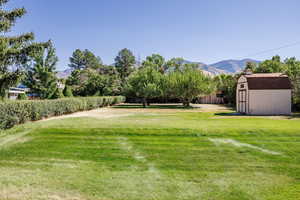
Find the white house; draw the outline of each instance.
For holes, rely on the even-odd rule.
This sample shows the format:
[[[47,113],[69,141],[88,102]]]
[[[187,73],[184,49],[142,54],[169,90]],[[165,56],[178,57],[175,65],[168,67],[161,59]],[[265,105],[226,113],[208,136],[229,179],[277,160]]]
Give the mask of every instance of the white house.
[[[17,99],[19,94],[26,94],[26,93],[28,90],[26,88],[12,87],[10,88],[9,89],[8,94],[8,98],[12,100],[16,100]]]
[[[236,95],[237,101],[237,111],[240,113],[252,115],[291,115],[291,94],[292,88],[291,83],[288,76],[284,75],[280,73],[260,73],[258,74],[249,74],[243,75],[239,78],[238,82]]]

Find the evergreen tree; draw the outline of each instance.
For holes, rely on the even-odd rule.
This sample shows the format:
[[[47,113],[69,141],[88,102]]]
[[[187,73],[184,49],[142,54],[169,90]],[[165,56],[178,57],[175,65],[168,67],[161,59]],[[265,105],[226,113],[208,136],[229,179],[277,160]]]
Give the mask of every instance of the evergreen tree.
[[[56,65],[58,61],[58,57],[56,55],[56,51],[51,42],[48,42],[48,46],[43,49],[40,51],[34,54],[32,64],[28,68],[27,76],[25,80],[24,81],[25,85],[31,89],[31,91],[39,95],[39,97],[43,99],[52,98],[53,95],[57,92],[57,88],[58,80],[56,76]]]
[[[70,56],[70,62],[69,67],[70,67],[75,70],[81,70],[89,68],[96,69],[100,68],[102,66],[102,62],[100,58],[96,56],[90,51],[86,49],[87,50],[82,51],[79,49],[76,49],[73,53],[71,58]]]
[[[72,90],[70,86],[66,85],[63,91],[63,95],[66,97],[73,97],[73,95]]]
[[[123,85],[125,84],[127,78],[134,70],[134,66],[136,62],[135,57],[131,51],[129,49],[125,48],[120,51],[115,59],[115,66],[119,74]]]
[[[34,37],[34,33],[28,33],[17,36],[5,36],[6,33],[10,31],[15,24],[16,20],[22,17],[27,11],[23,8],[18,8],[8,11],[3,9],[4,5],[10,0],[0,0],[0,34],[1,32],[0,41],[0,97],[3,98],[6,96],[9,87],[16,85],[20,81],[24,74],[21,67],[28,62],[28,56],[43,46],[43,44],[33,43]]]

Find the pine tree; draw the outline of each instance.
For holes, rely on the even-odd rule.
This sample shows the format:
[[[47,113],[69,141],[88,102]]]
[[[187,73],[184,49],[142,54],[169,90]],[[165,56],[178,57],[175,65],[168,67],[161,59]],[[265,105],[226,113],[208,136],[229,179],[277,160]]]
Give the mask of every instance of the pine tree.
[[[43,99],[47,99],[52,98],[52,97],[56,92],[57,94],[57,88],[58,80],[56,76],[56,65],[58,61],[58,57],[56,55],[56,51],[51,42],[48,42],[48,47],[46,47],[42,50],[36,53],[33,57],[33,62],[29,68],[28,69],[27,76],[25,80],[24,81],[25,85],[31,89],[31,91],[39,95],[39,97]]]
[[[86,49],[87,50],[81,51],[80,49],[76,49],[73,53],[69,60],[70,60],[70,62],[69,67],[75,70],[81,70],[89,68],[96,69],[100,68],[102,65],[102,59],[96,56],[90,51]]]
[[[8,88],[15,85],[20,81],[24,74],[22,68],[23,65],[28,62],[29,55],[40,49],[44,44],[38,43],[33,43],[34,37],[34,33],[28,33],[17,36],[5,36],[6,32],[7,34],[15,24],[16,20],[22,17],[27,11],[23,8],[18,8],[8,11],[3,9],[4,5],[10,0],[0,0],[0,55],[0,97],[3,98],[6,96]]]
[[[134,70],[134,65],[136,62],[135,57],[132,52],[128,49],[124,48],[126,49],[123,49],[119,52],[117,57],[115,59],[115,66],[119,74],[123,85],[124,85],[128,77]]]

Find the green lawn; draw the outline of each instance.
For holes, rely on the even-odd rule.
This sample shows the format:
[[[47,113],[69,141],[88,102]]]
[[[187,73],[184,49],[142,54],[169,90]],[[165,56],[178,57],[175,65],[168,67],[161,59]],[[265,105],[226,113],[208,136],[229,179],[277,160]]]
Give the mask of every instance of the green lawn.
[[[150,109],[141,109],[134,106],[122,106],[108,109],[103,113],[99,112],[99,117],[86,117],[58,119],[28,123],[0,133],[0,199],[19,200],[60,199],[75,200],[171,200],[177,199],[184,200],[295,200],[300,199],[300,118],[294,117],[249,117],[232,115],[230,110],[210,111],[204,111],[200,109],[184,109],[174,106],[159,107],[155,106]]]

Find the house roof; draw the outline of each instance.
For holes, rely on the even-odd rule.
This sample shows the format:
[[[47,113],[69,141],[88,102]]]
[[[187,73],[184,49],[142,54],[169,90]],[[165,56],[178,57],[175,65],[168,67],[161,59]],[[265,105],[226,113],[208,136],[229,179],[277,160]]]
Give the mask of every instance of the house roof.
[[[248,88],[251,90],[255,90],[272,89],[292,89],[292,86],[288,76],[284,75],[280,73],[260,73],[262,74],[257,74],[245,75],[245,76],[247,79],[248,84]]]

